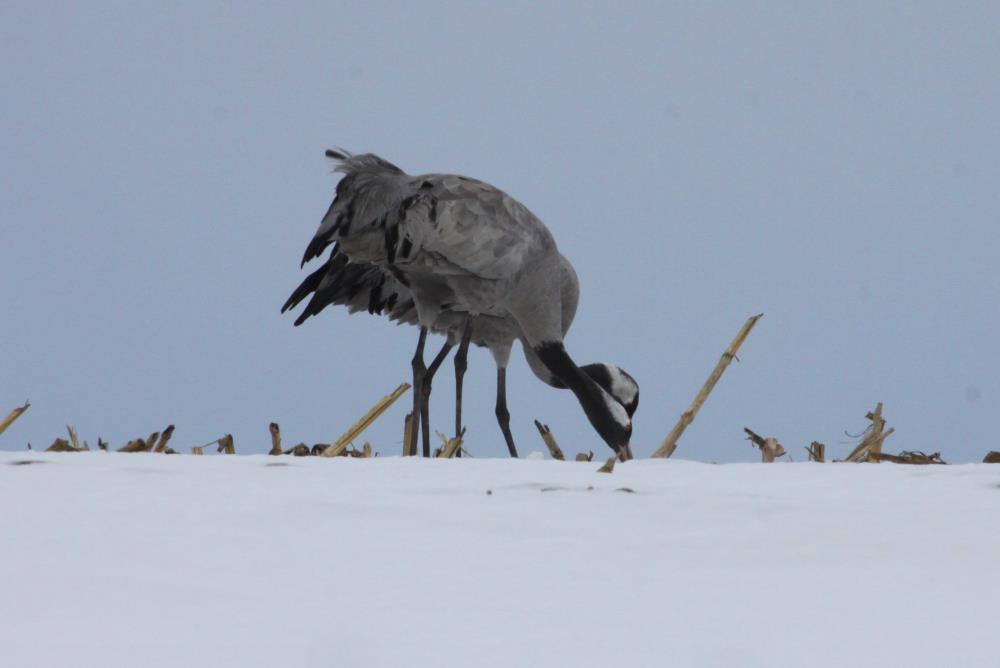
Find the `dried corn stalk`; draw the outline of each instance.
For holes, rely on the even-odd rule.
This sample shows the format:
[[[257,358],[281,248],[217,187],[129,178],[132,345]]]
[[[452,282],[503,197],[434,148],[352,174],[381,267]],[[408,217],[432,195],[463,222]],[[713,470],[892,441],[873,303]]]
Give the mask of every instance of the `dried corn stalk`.
[[[450,458],[454,457],[461,447],[464,437],[465,429],[463,428],[462,432],[457,436],[449,439],[439,432],[438,435],[443,443],[442,447],[435,455],[436,457],[443,458]]]
[[[813,441],[810,446],[806,448],[809,456],[809,460],[822,463],[825,462],[825,445],[822,443],[817,441]]]
[[[773,463],[775,458],[782,456],[786,453],[776,438],[771,437],[765,438],[758,435],[748,428],[743,429],[748,435],[748,440],[750,440],[761,450],[763,463]]]
[[[617,459],[617,455],[609,458],[604,465],[597,470],[597,472],[606,473],[612,473],[616,463]]]
[[[684,412],[672,430],[657,449],[651,456],[666,458],[670,457],[676,449],[678,439],[693,420],[710,393],[734,357],[753,327],[763,314],[758,314],[748,319],[731,343],[696,396],[688,410]]]
[[[70,439],[70,443],[75,451],[82,451],[83,449],[80,444],[75,428],[69,425],[65,425]]]
[[[284,452],[285,455],[290,454],[297,457],[308,456],[312,454],[309,447],[304,443],[300,443],[295,446],[289,450]]]
[[[280,429],[278,423],[272,422],[269,426],[270,436],[271,434],[272,447],[269,454],[275,456],[284,454],[281,445]]]
[[[127,453],[144,452],[148,452],[150,448],[146,441],[140,438],[130,441],[124,446],[118,449],[118,452]]]
[[[867,461],[876,462],[880,461],[878,457],[881,452],[881,448],[885,439],[894,432],[894,427],[884,431],[886,423],[882,416],[883,403],[879,401],[874,411],[868,412],[866,416],[872,423],[866,431],[866,435],[844,461],[851,462],[862,462]]]
[[[170,424],[160,435],[158,441],[153,449],[153,452],[160,453],[165,453],[169,448],[167,447],[170,440],[175,429],[174,425]]]
[[[563,462],[565,459],[564,455],[553,436],[548,425],[542,423],[536,419],[534,423],[549,451],[552,458]]]
[[[414,413],[406,413],[404,420],[403,451],[403,456],[414,456],[416,453],[409,447],[416,442],[412,440],[413,433],[414,417]]]
[[[403,383],[390,394],[380,400],[361,418],[339,438],[322,452],[321,456],[327,457],[338,456],[345,450],[348,444],[369,426],[411,387],[408,383]]]
[[[66,439],[58,438],[46,449],[46,452],[81,452],[82,448],[72,446]]]
[[[895,463],[906,464],[926,465],[931,464],[947,464],[941,458],[940,453],[936,452],[929,455],[919,451],[903,451],[898,455],[894,455],[887,453],[869,453],[870,460],[877,461],[887,461]]]
[[[232,455],[236,454],[233,437],[231,434],[227,434],[217,441],[218,445],[217,451],[224,454]]]
[[[26,401],[24,405],[13,409],[0,423],[0,435],[19,417],[30,407],[30,403]]]

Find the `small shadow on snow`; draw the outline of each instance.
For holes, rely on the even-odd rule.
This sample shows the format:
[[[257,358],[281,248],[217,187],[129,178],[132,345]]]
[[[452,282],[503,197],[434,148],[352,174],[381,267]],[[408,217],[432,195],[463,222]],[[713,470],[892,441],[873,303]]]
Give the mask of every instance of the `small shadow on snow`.
[[[7,463],[11,466],[25,466],[35,464],[44,464],[48,462],[41,460],[14,460]]]
[[[611,491],[618,493],[638,494],[635,489],[627,487],[621,487],[610,490],[606,488],[598,488],[592,485],[578,486],[555,485],[543,483],[526,483],[526,484],[510,486],[505,489],[520,489],[537,490],[544,493],[551,492],[597,492],[599,493]]]
[[[614,493],[639,494],[635,489],[628,487],[620,487],[612,490],[604,489],[598,489],[593,486],[579,487],[547,486],[540,489],[541,492],[553,492],[557,491],[572,492],[597,492],[599,493],[611,491]]]
[[[627,487],[610,488],[606,487],[597,487],[593,485],[560,485],[549,483],[534,482],[500,486],[484,489],[480,488],[472,490],[462,489],[460,493],[486,494],[488,496],[493,496],[500,493],[528,491],[533,492],[551,493],[555,492],[582,493],[594,492],[600,494],[606,493],[629,494],[641,495],[646,493]],[[437,490],[422,490],[417,493],[426,495],[453,494],[460,490],[448,489],[439,489]]]
[[[583,492],[594,491],[594,487],[591,485],[582,486],[584,485],[571,486],[537,482],[524,483],[505,486],[498,488],[512,491],[525,490],[547,492],[559,491],[574,492]]]
[[[585,492],[594,491],[594,486],[578,487],[558,486],[543,486],[537,489],[542,492],[566,491],[571,492]]]

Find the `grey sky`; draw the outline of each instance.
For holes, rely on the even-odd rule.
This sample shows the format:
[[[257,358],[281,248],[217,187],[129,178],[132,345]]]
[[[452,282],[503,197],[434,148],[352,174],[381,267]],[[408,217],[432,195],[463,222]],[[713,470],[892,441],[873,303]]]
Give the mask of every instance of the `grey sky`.
[[[514,195],[544,220],[581,277],[582,300],[566,345],[577,362],[609,361],[633,373],[643,389],[632,449],[646,456],[669,430],[747,316],[767,313],[679,446],[679,457],[718,461],[755,460],[741,427],[778,437],[798,460],[814,438],[842,456],[877,400],[897,431],[885,448],[943,451],[946,460],[976,461],[998,445],[1000,293],[1000,8],[994,3],[839,3],[807,8],[803,3],[564,3],[538,8],[537,3],[334,3],[249,9],[241,3],[0,4],[0,283],[2,294],[0,413],[30,397],[34,407],[0,439],[3,449],[46,446],[70,422],[93,444],[98,432],[116,445],[176,422],[176,445],[190,447],[232,431],[241,452],[266,450],[268,421],[280,421],[288,444],[332,440],[380,397],[407,378],[417,331],[331,310],[297,329],[278,308],[304,275],[298,259],[332,197],[335,180],[322,153],[330,145],[378,153],[412,173],[445,170],[485,179]],[[565,450],[607,453],[572,396],[535,381],[517,350],[508,377],[513,430],[522,452],[542,448],[531,418],[548,422]],[[494,366],[487,352],[473,350],[467,384],[468,441],[477,456],[506,452],[493,416]],[[364,436],[383,454],[399,453],[403,407],[396,407]],[[436,381],[431,426],[450,430],[453,394],[450,365]]]

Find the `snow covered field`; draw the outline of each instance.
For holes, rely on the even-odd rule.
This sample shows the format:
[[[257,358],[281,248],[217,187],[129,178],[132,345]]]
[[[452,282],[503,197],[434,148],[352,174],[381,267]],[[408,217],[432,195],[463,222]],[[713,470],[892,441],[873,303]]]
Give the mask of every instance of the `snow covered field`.
[[[493,460],[345,459],[7,452],[0,455],[1,666],[735,666],[1000,666],[1000,465],[934,466],[795,464],[712,465],[681,461],[638,461],[618,466],[612,475],[594,473],[599,463]]]

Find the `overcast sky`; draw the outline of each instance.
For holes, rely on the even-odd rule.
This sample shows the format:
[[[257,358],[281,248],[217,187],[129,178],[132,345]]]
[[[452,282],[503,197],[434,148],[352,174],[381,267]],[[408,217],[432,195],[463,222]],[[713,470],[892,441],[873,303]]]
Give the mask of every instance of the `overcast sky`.
[[[174,446],[186,449],[232,431],[241,453],[268,449],[267,423],[280,421],[287,443],[331,441],[381,397],[407,378],[417,331],[331,309],[297,329],[278,309],[305,274],[298,260],[332,198],[336,179],[322,153],[329,145],[379,154],[410,172],[456,172],[489,181],[525,203],[547,224],[579,274],[583,295],[566,347],[578,362],[606,361],[632,372],[642,387],[632,449],[647,456],[671,428],[747,316],[766,313],[680,443],[676,456],[707,461],[757,460],[741,428],[777,437],[796,460],[813,439],[843,457],[878,400],[895,432],[884,449],[940,451],[949,462],[977,461],[998,442],[1000,407],[1000,6],[995,3],[738,3],[387,3],[328,3],[249,9],[242,3],[7,3],[0,4],[0,314],[0,414],[29,398],[34,405],[0,440],[2,449],[44,448],[71,423],[93,444],[99,434],[116,446],[175,422]],[[513,431],[522,453],[543,447],[531,419],[547,421],[564,450],[608,453],[571,394],[537,382],[515,349],[508,380]],[[495,368],[488,352],[471,353],[466,398],[467,441],[477,457],[506,453],[493,413]],[[363,436],[383,455],[399,453],[408,395]],[[436,381],[431,426],[451,431],[453,387],[450,363]]]

